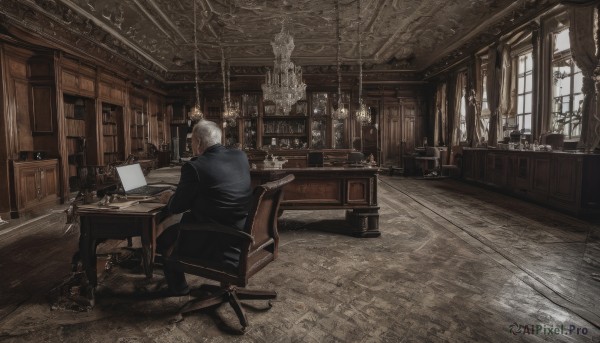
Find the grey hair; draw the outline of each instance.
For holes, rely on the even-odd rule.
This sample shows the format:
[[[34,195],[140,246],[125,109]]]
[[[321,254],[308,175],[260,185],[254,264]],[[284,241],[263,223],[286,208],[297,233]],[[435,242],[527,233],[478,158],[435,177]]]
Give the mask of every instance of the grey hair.
[[[215,122],[210,121],[206,120],[200,120],[193,128],[192,133],[193,137],[196,137],[202,145],[206,148],[216,144],[221,144],[222,132]]]

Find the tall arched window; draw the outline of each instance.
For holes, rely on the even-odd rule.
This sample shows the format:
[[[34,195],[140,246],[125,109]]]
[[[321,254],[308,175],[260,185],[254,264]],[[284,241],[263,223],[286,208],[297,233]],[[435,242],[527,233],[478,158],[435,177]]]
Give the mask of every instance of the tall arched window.
[[[531,51],[518,55],[517,73],[517,100],[516,123],[521,132],[527,133],[531,133],[532,113],[533,76],[533,67],[532,52]]]
[[[552,129],[554,132],[563,133],[566,138],[578,138],[581,132],[581,109],[583,101],[582,87],[583,85],[583,77],[581,71],[575,64],[571,56],[569,36],[569,29],[566,28],[553,34],[552,75],[552,95],[550,108],[552,115]]]

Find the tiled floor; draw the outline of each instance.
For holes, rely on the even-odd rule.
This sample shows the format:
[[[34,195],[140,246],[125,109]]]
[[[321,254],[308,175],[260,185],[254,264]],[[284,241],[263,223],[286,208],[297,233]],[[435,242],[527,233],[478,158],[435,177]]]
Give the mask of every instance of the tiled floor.
[[[499,194],[452,180],[426,180],[381,176],[379,191],[381,238],[359,239],[331,232],[343,225],[343,213],[334,211],[300,211],[284,213],[280,223],[281,239],[280,258],[252,279],[251,287],[276,289],[280,297],[269,312],[248,311],[250,326],[244,337],[232,336],[218,329],[213,319],[218,317],[235,324],[231,310],[224,306],[217,311],[217,317],[202,313],[186,316],[182,322],[172,323],[178,308],[189,299],[185,297],[150,301],[135,301],[117,294],[131,294],[141,286],[152,287],[163,279],[158,269],[153,280],[147,281],[136,266],[122,264],[103,274],[96,307],[90,313],[50,309],[49,291],[69,276],[70,258],[77,245],[77,231],[65,232],[62,214],[55,213],[5,234],[7,229],[0,225],[0,274],[10,276],[0,279],[0,341],[137,342],[498,342],[520,341],[537,342],[600,342],[600,258],[600,230],[597,224],[580,220]],[[117,242],[98,247],[100,251],[119,251]],[[190,278],[191,284],[198,285],[206,280]]]

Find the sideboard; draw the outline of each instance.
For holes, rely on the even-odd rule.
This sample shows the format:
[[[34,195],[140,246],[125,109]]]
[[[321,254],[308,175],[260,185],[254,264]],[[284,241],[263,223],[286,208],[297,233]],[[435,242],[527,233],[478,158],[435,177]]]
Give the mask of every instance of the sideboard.
[[[462,165],[462,175],[463,179],[492,187],[529,200],[578,216],[600,215],[600,154],[573,153],[557,151],[552,152],[464,148],[463,152]]]

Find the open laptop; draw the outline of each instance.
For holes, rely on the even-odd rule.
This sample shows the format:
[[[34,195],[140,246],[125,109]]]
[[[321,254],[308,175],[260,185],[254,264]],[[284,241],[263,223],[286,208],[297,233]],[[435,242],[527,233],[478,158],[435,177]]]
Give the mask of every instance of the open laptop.
[[[171,189],[171,186],[151,186],[147,184],[144,174],[139,163],[134,164],[115,167],[121,181],[124,191],[126,195],[154,195],[165,190]]]

